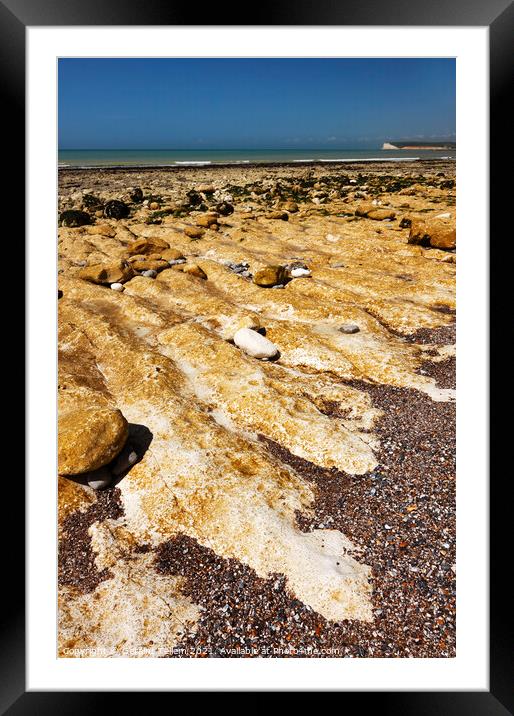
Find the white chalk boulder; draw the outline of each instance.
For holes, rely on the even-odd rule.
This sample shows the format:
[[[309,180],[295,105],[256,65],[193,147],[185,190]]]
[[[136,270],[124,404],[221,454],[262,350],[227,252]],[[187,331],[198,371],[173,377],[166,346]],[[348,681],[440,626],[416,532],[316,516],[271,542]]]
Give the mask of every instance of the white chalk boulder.
[[[107,467],[102,467],[87,474],[87,480],[88,486],[95,490],[101,490],[107,488],[111,484],[112,480],[112,475]]]
[[[236,346],[252,357],[260,359],[266,359],[275,357],[278,352],[277,346],[264,336],[254,330],[247,328],[240,328],[234,335],[233,339]]]
[[[312,275],[310,270],[307,268],[301,267],[297,267],[292,269],[290,273],[292,278],[309,277]]]

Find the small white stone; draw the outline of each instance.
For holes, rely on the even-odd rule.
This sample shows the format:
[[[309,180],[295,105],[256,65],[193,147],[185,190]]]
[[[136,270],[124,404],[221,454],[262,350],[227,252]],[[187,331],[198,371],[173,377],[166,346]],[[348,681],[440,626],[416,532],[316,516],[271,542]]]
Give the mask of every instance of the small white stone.
[[[118,476],[122,474],[128,470],[131,466],[137,462],[138,456],[136,452],[132,450],[128,455],[125,448],[112,465],[111,468],[113,475]]]
[[[95,490],[98,490],[103,489],[109,486],[111,482],[110,478],[109,480],[92,480],[88,481],[88,486]]]
[[[292,278],[307,277],[311,276],[312,275],[310,270],[306,268],[299,267],[297,268],[293,268],[290,273]]]
[[[240,328],[235,334],[233,339],[236,346],[252,357],[260,359],[273,358],[278,352],[278,348],[268,339],[252,329],[246,328]]]
[[[445,212],[435,216],[436,219],[442,219],[451,218],[451,213],[449,212]]]
[[[123,284],[116,282],[117,283],[112,283],[110,286],[111,289],[115,291],[122,292],[124,291],[124,287]]]
[[[142,272],[141,275],[145,277],[154,278],[157,276],[157,272],[154,270],[146,270]]]
[[[107,487],[111,484],[112,480],[112,476],[110,472],[107,467],[103,467],[89,473],[87,481],[89,487],[95,490],[103,489]]]

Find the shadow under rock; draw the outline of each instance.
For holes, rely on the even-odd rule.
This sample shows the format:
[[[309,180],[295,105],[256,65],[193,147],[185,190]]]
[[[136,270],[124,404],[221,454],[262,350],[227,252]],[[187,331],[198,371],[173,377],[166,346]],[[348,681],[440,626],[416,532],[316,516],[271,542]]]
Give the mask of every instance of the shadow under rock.
[[[88,486],[90,480],[95,479],[99,480],[107,477],[107,484],[96,489],[112,488],[119,484],[135,465],[142,460],[153,439],[153,434],[146,426],[139,424],[129,423],[129,433],[125,445],[119,455],[110,463],[96,471],[74,475],[67,475],[66,478],[82,485]],[[132,462],[130,460],[131,452],[137,455],[136,459]]]
[[[149,447],[153,439],[153,434],[147,427],[141,424],[129,423],[129,433],[126,444],[120,454],[112,463],[118,463],[135,451],[137,458],[132,464],[127,464],[127,466],[116,474],[113,477],[110,487],[116,486],[130,471],[137,463],[141,461]]]

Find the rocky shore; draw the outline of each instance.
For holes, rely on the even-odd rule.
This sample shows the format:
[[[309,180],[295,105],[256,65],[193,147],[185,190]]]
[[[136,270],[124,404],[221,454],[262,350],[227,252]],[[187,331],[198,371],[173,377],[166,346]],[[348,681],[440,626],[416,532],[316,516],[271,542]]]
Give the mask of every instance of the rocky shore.
[[[59,169],[58,254],[59,390],[59,656],[64,657],[453,657],[455,653],[455,162],[435,160],[428,162],[156,168]]]

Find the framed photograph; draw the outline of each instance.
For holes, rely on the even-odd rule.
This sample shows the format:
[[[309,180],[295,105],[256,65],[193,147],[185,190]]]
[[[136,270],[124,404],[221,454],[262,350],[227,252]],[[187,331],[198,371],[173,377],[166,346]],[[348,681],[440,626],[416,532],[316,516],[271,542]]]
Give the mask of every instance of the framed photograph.
[[[489,244],[508,205],[507,185],[499,180],[500,137],[504,154],[513,10],[505,1],[485,5],[366,4],[354,8],[281,4],[223,24],[210,7],[197,25],[192,12],[156,4],[0,2],[5,104],[12,147],[26,147],[25,161],[8,160],[11,180],[26,187],[26,213],[12,211],[12,236],[26,230],[28,332],[27,389],[26,572],[21,539],[5,551],[14,607],[3,617],[2,713],[97,709],[98,691],[346,691],[389,713],[513,714],[510,603],[504,586],[506,499],[490,479],[490,456],[505,451],[489,425],[489,288]]]

